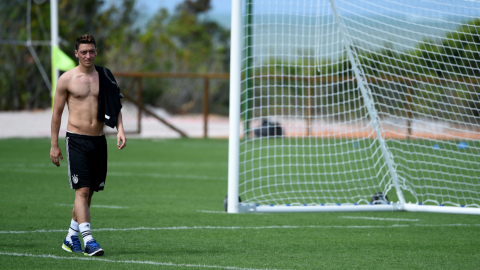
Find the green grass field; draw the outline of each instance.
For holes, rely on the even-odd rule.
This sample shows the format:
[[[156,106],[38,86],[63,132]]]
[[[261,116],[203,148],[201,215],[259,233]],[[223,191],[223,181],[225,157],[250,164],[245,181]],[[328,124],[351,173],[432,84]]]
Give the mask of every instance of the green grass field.
[[[93,258],[65,252],[61,247],[70,222],[74,193],[69,187],[66,160],[57,169],[49,159],[50,139],[0,139],[0,269],[256,269],[480,269],[480,216],[423,213],[396,212],[265,214],[226,214],[223,210],[223,200],[227,192],[227,172],[228,142],[224,140],[181,139],[165,140],[129,139],[127,148],[120,151],[115,148],[115,139],[109,138],[109,171],[105,191],[95,194],[92,203],[92,233],[105,251],[104,257]]]

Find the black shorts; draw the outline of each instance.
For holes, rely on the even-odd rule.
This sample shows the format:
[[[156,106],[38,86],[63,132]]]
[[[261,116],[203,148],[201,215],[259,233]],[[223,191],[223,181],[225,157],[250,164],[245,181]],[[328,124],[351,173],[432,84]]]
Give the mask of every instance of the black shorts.
[[[95,191],[104,190],[105,183],[107,172],[107,145],[105,135],[97,136],[91,136],[83,135],[67,132],[66,137],[66,150],[68,165],[68,173],[71,189],[76,189],[84,187],[90,187],[90,191]]]

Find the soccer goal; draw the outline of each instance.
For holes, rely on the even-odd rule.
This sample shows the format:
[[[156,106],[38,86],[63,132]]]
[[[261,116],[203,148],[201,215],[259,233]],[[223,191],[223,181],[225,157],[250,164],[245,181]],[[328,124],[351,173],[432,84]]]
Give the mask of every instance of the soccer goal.
[[[244,0],[232,0],[232,15],[228,208],[228,213],[249,212],[395,211],[411,211],[480,214],[480,2],[464,0]]]

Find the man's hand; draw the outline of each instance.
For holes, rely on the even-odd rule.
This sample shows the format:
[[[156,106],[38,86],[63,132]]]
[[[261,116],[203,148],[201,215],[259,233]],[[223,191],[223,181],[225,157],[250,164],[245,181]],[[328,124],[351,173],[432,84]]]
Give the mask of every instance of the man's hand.
[[[120,130],[117,134],[117,146],[119,150],[123,149],[126,145],[126,138],[124,132],[120,132]]]
[[[58,146],[52,146],[50,152],[50,158],[54,164],[58,167],[60,166],[59,159],[60,158],[63,162],[63,158],[61,150]]]

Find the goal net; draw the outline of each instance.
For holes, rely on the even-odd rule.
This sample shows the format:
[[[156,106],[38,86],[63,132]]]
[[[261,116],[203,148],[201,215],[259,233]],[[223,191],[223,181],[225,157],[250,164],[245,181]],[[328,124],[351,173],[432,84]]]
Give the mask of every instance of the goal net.
[[[261,0],[247,1],[243,9],[241,28],[237,26],[240,15],[234,15],[232,21],[232,61],[240,54],[240,63],[232,62],[230,156],[229,165],[229,212],[341,211],[384,211],[401,210],[480,214],[480,85],[480,2],[464,0]],[[241,44],[241,50],[235,51],[235,37]],[[236,96],[240,97],[239,106],[232,106]],[[242,134],[236,137],[238,124],[242,126]],[[242,203],[237,203],[237,196],[241,197]],[[386,195],[373,197],[377,192]]]

